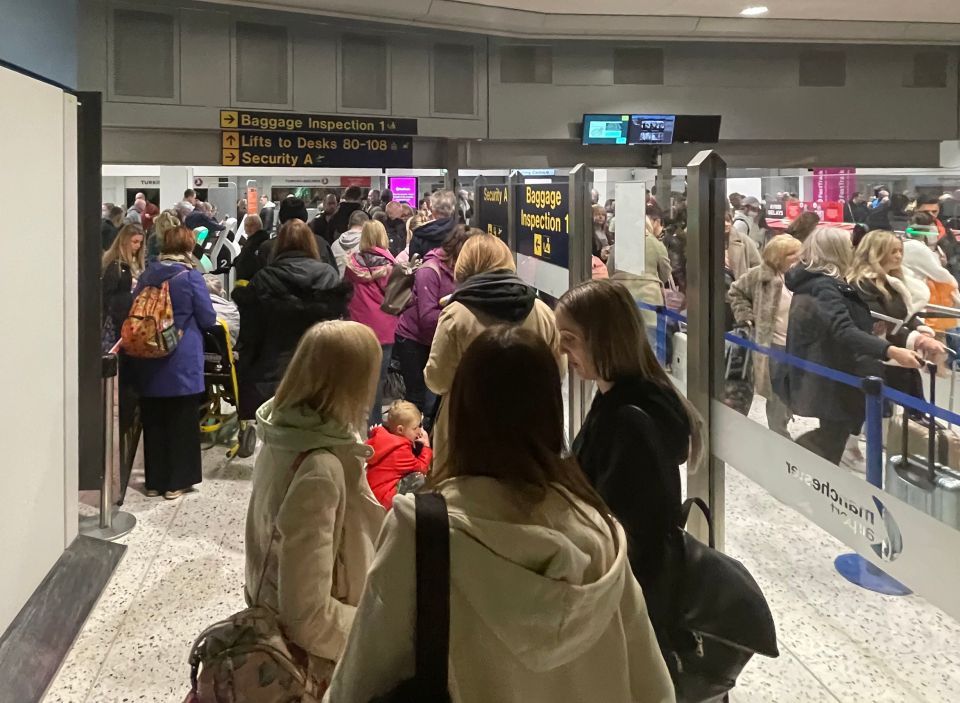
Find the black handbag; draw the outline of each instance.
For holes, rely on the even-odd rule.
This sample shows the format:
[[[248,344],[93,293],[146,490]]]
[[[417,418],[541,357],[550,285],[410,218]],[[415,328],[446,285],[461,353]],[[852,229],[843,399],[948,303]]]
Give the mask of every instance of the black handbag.
[[[416,516],[416,669],[414,677],[402,682],[390,692],[372,699],[369,703],[451,703],[448,688],[449,627],[450,623],[450,577],[449,522],[445,500],[439,493],[422,493],[415,496]]]
[[[755,653],[774,658],[779,656],[774,619],[760,588],[742,563],[715,549],[714,527],[709,507],[700,498],[690,498],[683,505],[678,533],[669,550],[667,576],[673,596],[669,632],[657,634],[667,641],[660,641],[675,687],[677,703],[712,703],[721,701],[735,685],[738,676]],[[685,527],[694,504],[704,513],[709,529],[709,545],[705,545],[687,532]]]

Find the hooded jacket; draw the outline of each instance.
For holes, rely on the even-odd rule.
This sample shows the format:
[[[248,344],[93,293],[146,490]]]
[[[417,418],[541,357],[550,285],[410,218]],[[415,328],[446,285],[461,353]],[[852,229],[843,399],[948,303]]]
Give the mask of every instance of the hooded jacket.
[[[560,340],[553,312],[544,302],[535,298],[534,291],[511,272],[494,272],[471,277],[459,288],[441,314],[424,373],[424,379],[429,389],[440,397],[449,393],[461,358],[468,346],[487,328],[499,324],[513,324],[534,331],[545,341],[553,353],[562,374],[565,364],[560,348]],[[448,404],[442,402],[433,429],[432,442],[435,465],[440,466],[446,462],[449,415]]]
[[[367,480],[374,494],[383,507],[389,510],[397,491],[397,483],[405,476],[413,472],[428,473],[432,456],[432,449],[423,445],[418,456],[414,451],[414,445],[406,438],[392,433],[385,427],[381,425],[374,428],[366,444],[373,448],[374,453],[367,462]]]
[[[451,302],[459,302],[466,306],[483,312],[505,323],[516,323],[524,321],[533,308],[536,297],[533,288],[526,284],[513,271],[503,270],[474,275],[460,286],[451,297]]]
[[[942,264],[938,255],[923,242],[913,239],[908,239],[903,242],[903,268],[911,273],[913,277],[922,280],[930,291],[929,304],[949,307],[960,307],[960,295],[956,279]],[[931,318],[928,323],[933,329],[944,332],[955,327],[956,321],[948,319]]]
[[[398,318],[381,310],[387,283],[394,264],[394,259],[390,252],[379,248],[369,251],[356,253],[348,257],[344,279],[352,285],[354,293],[348,308],[350,319],[368,326],[374,331],[381,345],[386,345],[394,342]]]
[[[436,219],[425,223],[414,230],[410,245],[410,256],[419,255],[422,259],[429,252],[440,247],[452,233],[458,222],[454,217]]]
[[[790,310],[786,350],[788,354],[839,371],[858,376],[882,375],[880,362],[885,359],[891,342],[873,334],[873,320],[869,308],[853,287],[840,279],[796,265],[785,274],[785,284],[794,294]],[[775,392],[795,414],[839,424],[855,435],[864,421],[864,398],[861,390],[790,365],[779,364],[772,380]]]
[[[272,398],[257,411],[257,432],[263,443],[254,468],[246,526],[245,557],[245,597],[248,604],[264,606],[275,613],[286,636],[310,655],[314,671],[328,675],[333,667],[325,664],[340,659],[363,590],[366,574],[374,556],[375,542],[385,514],[365,481],[363,461],[371,452],[350,430],[336,422],[326,420],[307,408],[275,408]],[[292,467],[299,453],[312,450],[294,475]]]
[[[325,238],[332,243],[335,238],[349,229],[349,220],[351,215],[356,211],[361,209],[361,203],[352,201],[341,201],[338,206],[338,209],[328,223]]]
[[[263,245],[269,241],[270,235],[264,228],[246,238],[234,264],[236,279],[249,281],[258,271],[266,265],[266,252],[262,250]]]
[[[288,251],[280,254],[267,266],[259,271],[247,285],[235,288],[231,296],[240,311],[241,323],[238,342],[240,381],[242,386],[240,395],[241,417],[251,419],[257,407],[273,394],[303,333],[316,322],[342,318],[346,313],[351,291],[350,284],[341,282],[336,272],[331,266],[297,251]]]
[[[435,335],[441,311],[441,300],[455,291],[456,287],[453,270],[447,263],[442,250],[436,249],[429,252],[424,258],[423,263],[414,274],[413,294],[410,302],[398,319],[397,336],[411,340],[427,347],[431,345]]]
[[[465,477],[446,482],[439,488],[447,501],[450,518],[451,608],[449,687],[453,703],[596,701],[606,703],[666,703],[674,701],[673,687],[651,629],[642,592],[629,571],[624,533],[618,525],[618,547],[595,510],[558,488],[534,507],[518,501],[512,488],[486,477]],[[344,656],[324,700],[328,703],[357,703],[381,695],[414,673],[415,585],[415,510],[413,496],[398,496],[388,516]]]
[[[331,249],[335,258],[340,277],[343,278],[345,274],[349,258],[358,250],[361,236],[361,231],[357,230],[348,230],[339,236],[332,246]]]
[[[680,465],[687,461],[692,430],[688,416],[676,392],[639,377],[628,377],[617,381],[608,392],[596,394],[580,431],[572,444],[572,451],[588,479],[623,526],[629,541],[630,561],[633,573],[643,587],[656,629],[667,622],[663,598],[654,587],[662,573],[669,543],[673,537],[680,519],[681,500]]]

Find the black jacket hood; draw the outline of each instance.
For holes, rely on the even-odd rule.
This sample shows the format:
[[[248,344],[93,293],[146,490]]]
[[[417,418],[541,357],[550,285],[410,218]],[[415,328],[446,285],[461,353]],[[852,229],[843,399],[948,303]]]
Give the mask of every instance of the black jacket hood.
[[[437,219],[426,223],[414,230],[410,246],[410,257],[418,255],[422,258],[430,251],[441,246],[451,234],[457,223],[455,217]]]
[[[290,312],[316,307],[329,308],[329,319],[339,317],[348,302],[352,288],[349,283],[341,282],[338,273],[328,264],[296,251],[287,251],[277,256],[271,264],[258,271],[247,286],[235,289],[233,296],[238,305],[242,306],[256,303],[269,305],[279,312]]]
[[[825,286],[837,288],[845,294],[855,293],[855,289],[843,280],[821,272],[811,271],[798,264],[786,272],[784,279],[785,286],[795,294],[803,294],[816,295],[817,291]]]
[[[505,322],[519,323],[526,319],[534,307],[536,297],[534,289],[522,281],[512,271],[502,270],[472,276],[457,288],[451,299],[471,308],[475,308]]]
[[[687,461],[692,430],[689,417],[677,392],[665,388],[654,382],[637,377],[628,377],[616,381],[614,386],[605,394],[597,393],[595,401],[599,407],[610,407],[614,408],[626,405],[637,406],[644,410],[658,428],[658,441],[665,451],[665,455],[678,465]]]

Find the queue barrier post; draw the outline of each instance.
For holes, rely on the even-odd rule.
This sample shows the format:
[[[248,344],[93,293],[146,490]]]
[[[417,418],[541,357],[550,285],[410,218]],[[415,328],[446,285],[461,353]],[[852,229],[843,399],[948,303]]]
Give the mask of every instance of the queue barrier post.
[[[883,381],[877,377],[868,377],[863,379],[862,386],[865,395],[866,479],[872,485],[882,490],[883,461]],[[842,576],[852,583],[868,590],[887,595],[904,596],[913,593],[910,589],[892,577],[868,560],[855,553],[839,555],[835,561],[835,567]]]
[[[119,510],[114,506],[113,489],[113,481],[115,470],[114,437],[114,395],[115,381],[118,370],[118,359],[116,354],[110,353],[102,357],[103,398],[104,416],[104,467],[100,495],[99,515],[80,518],[79,532],[84,535],[110,541],[120,538],[130,532],[136,524],[136,519],[132,514]]]
[[[659,363],[664,366],[667,362],[667,323],[664,306],[657,306],[656,311],[657,318],[656,337],[657,344],[656,353]]]

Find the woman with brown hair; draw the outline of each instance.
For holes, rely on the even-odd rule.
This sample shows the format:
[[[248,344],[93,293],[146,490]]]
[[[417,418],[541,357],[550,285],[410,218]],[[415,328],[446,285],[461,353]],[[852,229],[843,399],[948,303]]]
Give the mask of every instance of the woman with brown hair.
[[[120,230],[110,246],[102,257],[102,351],[107,352],[112,348],[118,339],[123,322],[129,312],[133,299],[132,292],[144,270],[144,234],[141,228],[135,225],[125,225]]]
[[[429,482],[448,504],[450,546],[449,694],[453,703],[546,703],[593,700],[608,703],[672,703],[673,687],[651,628],[642,593],[628,567],[626,535],[565,449],[560,374],[553,351],[535,331],[499,324],[480,333],[462,356],[447,399],[451,418],[450,461],[433,471]],[[331,703],[352,703],[375,699],[413,675],[415,666],[416,578],[416,513],[413,495],[396,496],[341,660],[325,699]]]
[[[820,218],[815,212],[803,212],[787,227],[786,234],[790,235],[797,239],[802,244],[811,233],[819,226]]]
[[[552,311],[545,303],[536,298],[535,290],[517,277],[513,256],[506,244],[492,234],[479,233],[467,239],[457,260],[454,274],[458,285],[440,316],[424,375],[427,387],[440,398],[449,393],[462,356],[476,337],[490,326],[501,324],[516,325],[536,332],[549,346],[559,367],[561,358],[559,337]],[[447,456],[448,411],[442,402],[433,431],[434,466],[442,466]]]
[[[241,419],[252,420],[258,407],[274,394],[289,361],[303,333],[317,322],[339,318],[345,315],[351,289],[350,284],[342,282],[336,269],[320,260],[316,236],[302,220],[293,219],[281,226],[270,263],[258,271],[246,286],[238,286],[231,295],[242,315],[238,344],[240,385],[239,414]]]
[[[129,370],[131,380],[138,393],[142,425],[146,493],[149,498],[162,495],[169,500],[178,498],[202,480],[199,428],[197,411],[200,395],[205,392],[202,330],[208,329],[216,323],[216,316],[202,275],[192,267],[191,253],[195,244],[195,234],[187,228],[178,227],[166,232],[162,240],[159,259],[149,265],[140,278],[134,293],[134,298],[145,287],[161,288],[167,282],[174,315],[174,324],[181,337],[172,353],[162,358],[124,358],[124,374]]]
[[[669,543],[680,521],[681,497],[679,466],[687,461],[696,469],[703,453],[700,418],[686,399],[676,390],[650,348],[640,313],[627,289],[613,281],[589,281],[568,291],[560,299],[556,311],[562,350],[567,354],[572,370],[582,379],[596,382],[598,391],[571,448],[590,482],[624,526],[630,542],[630,564],[647,597],[654,626],[659,630],[667,624],[667,614],[655,587],[662,573]]]

